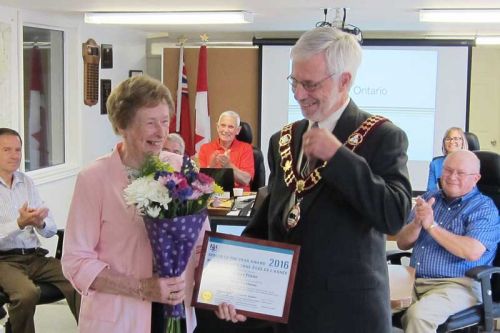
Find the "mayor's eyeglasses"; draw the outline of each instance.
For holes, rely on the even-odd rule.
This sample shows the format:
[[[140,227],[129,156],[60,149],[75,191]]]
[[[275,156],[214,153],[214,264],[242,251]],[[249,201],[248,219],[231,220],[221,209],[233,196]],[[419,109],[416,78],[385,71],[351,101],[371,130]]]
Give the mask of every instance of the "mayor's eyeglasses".
[[[301,84],[305,91],[312,92],[316,90],[320,87],[322,83],[336,74],[337,73],[332,73],[326,77],[316,82],[306,81],[299,81],[297,80],[291,75],[288,76],[287,79],[292,88],[293,92],[294,91],[296,90],[298,85]]]

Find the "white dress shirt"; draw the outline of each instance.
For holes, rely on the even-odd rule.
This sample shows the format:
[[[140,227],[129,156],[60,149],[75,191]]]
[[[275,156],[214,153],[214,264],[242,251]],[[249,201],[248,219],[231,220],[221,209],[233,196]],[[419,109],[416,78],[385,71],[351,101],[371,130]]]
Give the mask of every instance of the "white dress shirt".
[[[8,187],[4,180],[0,176],[0,251],[23,248],[36,248],[42,246],[35,232],[46,238],[51,237],[57,233],[57,228],[50,210],[47,217],[44,219],[45,225],[44,229],[30,226],[20,229],[17,222],[19,215],[19,210],[26,201],[29,208],[39,208],[44,206],[39,194],[31,178],[21,172],[16,171],[13,176],[12,188]]]

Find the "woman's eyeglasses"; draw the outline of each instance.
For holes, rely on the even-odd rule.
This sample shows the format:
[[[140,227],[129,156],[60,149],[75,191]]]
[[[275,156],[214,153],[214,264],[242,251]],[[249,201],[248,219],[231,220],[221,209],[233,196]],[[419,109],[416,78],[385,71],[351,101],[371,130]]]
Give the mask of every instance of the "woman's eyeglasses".
[[[462,137],[446,137],[445,140],[445,142],[461,142],[463,140]]]

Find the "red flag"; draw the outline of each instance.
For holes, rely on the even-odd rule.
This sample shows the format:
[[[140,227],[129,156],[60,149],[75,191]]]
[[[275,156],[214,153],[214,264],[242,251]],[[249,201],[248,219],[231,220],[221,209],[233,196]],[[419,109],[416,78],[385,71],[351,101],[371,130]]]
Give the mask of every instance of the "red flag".
[[[47,118],[45,104],[45,99],[43,94],[42,71],[41,53],[38,47],[34,46],[32,50],[31,73],[29,112],[29,137],[27,138],[29,149],[29,170],[34,170],[48,166],[47,130]]]
[[[207,50],[206,45],[201,45],[199,54],[198,73],[197,90],[195,106],[196,112],[196,122],[195,145],[196,152],[199,152],[201,145],[210,142],[211,138],[210,131],[210,120],[208,104],[208,91],[207,68]]]
[[[194,155],[194,148],[192,140],[192,135],[190,115],[189,95],[188,90],[187,72],[185,66],[183,59],[182,60],[183,67],[182,72],[181,97],[180,125],[180,129],[179,133],[185,142],[185,153],[189,156]]]

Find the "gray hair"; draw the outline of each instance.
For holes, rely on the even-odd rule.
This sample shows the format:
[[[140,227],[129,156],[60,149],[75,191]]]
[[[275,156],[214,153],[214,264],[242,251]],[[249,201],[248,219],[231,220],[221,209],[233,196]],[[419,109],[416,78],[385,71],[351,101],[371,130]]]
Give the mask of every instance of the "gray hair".
[[[236,126],[239,127],[240,125],[240,117],[238,113],[234,111],[230,110],[228,110],[223,112],[222,112],[219,117],[219,118],[217,123],[218,125],[222,117],[226,116],[233,117],[236,121]]]
[[[349,33],[344,32],[335,27],[318,27],[303,34],[296,43],[291,50],[291,56],[292,61],[299,60],[304,60],[322,52],[324,52],[328,69],[331,74],[339,74],[345,72],[351,73],[351,86],[354,81],[359,67],[361,63],[362,55],[362,50],[360,45],[355,36]]]
[[[179,145],[180,146],[182,155],[184,154],[185,150],[185,143],[183,139],[179,134],[175,133],[169,133],[166,138],[166,141],[170,141],[177,142]]]
[[[446,130],[444,135],[442,139],[442,151],[444,155],[447,155],[448,153],[446,149],[446,146],[445,141],[449,134],[453,131],[457,131],[462,139],[462,144],[460,148],[463,150],[468,150],[468,142],[465,133],[462,128],[458,127],[451,127]]]

